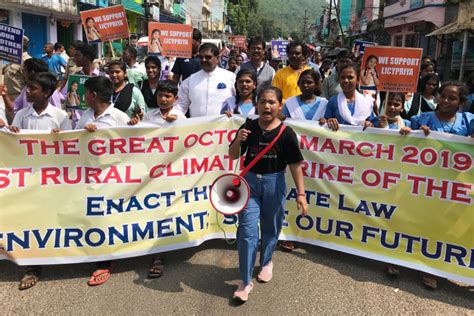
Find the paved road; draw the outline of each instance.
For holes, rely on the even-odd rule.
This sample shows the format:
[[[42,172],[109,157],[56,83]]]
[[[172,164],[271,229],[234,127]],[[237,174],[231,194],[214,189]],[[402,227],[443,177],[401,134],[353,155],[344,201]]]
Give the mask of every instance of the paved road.
[[[90,288],[85,284],[94,264],[51,266],[44,268],[42,281],[32,289],[25,291],[17,291],[17,282],[21,269],[8,262],[0,261],[0,311],[4,314],[40,313],[45,314],[128,314],[132,313],[157,314],[234,314],[278,315],[290,313],[309,314],[339,314],[343,313],[370,314],[416,313],[425,314],[474,314],[474,287],[460,286],[444,280],[436,292],[425,290],[421,284],[419,272],[402,269],[402,276],[394,281],[386,278],[382,272],[383,264],[373,261],[313,246],[303,245],[293,253],[276,252],[275,259],[274,278],[270,284],[256,284],[249,301],[243,305],[236,305],[230,298],[235,288],[238,276],[236,250],[222,241],[211,241],[200,247],[171,253],[166,256],[166,271],[162,278],[151,281],[145,279],[150,258],[144,257],[120,261],[115,273],[107,283],[95,288]]]

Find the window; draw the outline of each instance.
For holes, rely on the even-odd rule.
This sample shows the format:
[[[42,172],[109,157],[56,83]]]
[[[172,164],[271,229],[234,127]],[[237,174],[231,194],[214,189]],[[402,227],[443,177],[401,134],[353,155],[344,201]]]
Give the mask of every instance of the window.
[[[403,35],[396,35],[394,38],[394,43],[393,45],[397,47],[402,47],[403,45]]]
[[[405,37],[405,47],[418,47],[418,35],[416,34],[407,34]]]

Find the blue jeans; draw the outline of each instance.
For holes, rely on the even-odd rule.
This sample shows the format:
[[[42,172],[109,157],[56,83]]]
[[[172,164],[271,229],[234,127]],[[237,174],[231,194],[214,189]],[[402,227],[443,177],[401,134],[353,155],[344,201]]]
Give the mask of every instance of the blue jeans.
[[[258,226],[260,222],[261,237],[260,252],[260,264],[262,267],[268,264],[272,260],[272,256],[277,244],[283,223],[286,192],[285,175],[283,171],[281,172],[261,175],[249,172],[244,177],[249,184],[251,193],[249,201],[244,211],[239,214],[239,224],[237,232],[237,239],[239,259],[239,267],[241,278],[245,285],[249,284],[251,280],[255,263],[259,237],[259,230]]]

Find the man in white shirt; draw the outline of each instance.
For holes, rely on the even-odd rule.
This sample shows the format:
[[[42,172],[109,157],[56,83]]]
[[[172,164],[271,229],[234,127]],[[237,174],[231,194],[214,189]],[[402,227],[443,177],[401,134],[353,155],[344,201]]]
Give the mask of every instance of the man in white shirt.
[[[218,61],[219,49],[215,44],[209,43],[204,43],[199,50],[199,55],[201,70],[184,80],[179,90],[177,107],[184,115],[189,111],[190,117],[196,117],[214,115],[219,115],[224,101],[235,94],[235,74],[226,70],[222,69],[218,67],[219,59]]]

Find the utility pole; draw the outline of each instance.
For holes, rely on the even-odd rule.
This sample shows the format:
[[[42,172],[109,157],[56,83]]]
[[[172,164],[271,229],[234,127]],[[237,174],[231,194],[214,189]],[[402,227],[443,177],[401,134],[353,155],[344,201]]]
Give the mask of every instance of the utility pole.
[[[341,9],[340,6],[340,0],[338,2],[338,4],[336,4],[336,1],[338,0],[334,0],[335,2],[336,15],[338,22],[341,34],[341,45],[343,48],[344,44],[344,31],[342,27],[341,19],[340,14]]]
[[[328,39],[330,38],[331,32],[331,23],[332,7],[332,0],[329,0],[329,10],[328,27]]]
[[[303,28],[303,40],[306,41],[307,37],[306,31],[307,27],[307,21],[308,19],[307,14],[307,10],[305,10],[305,14],[303,20],[304,23]]]

